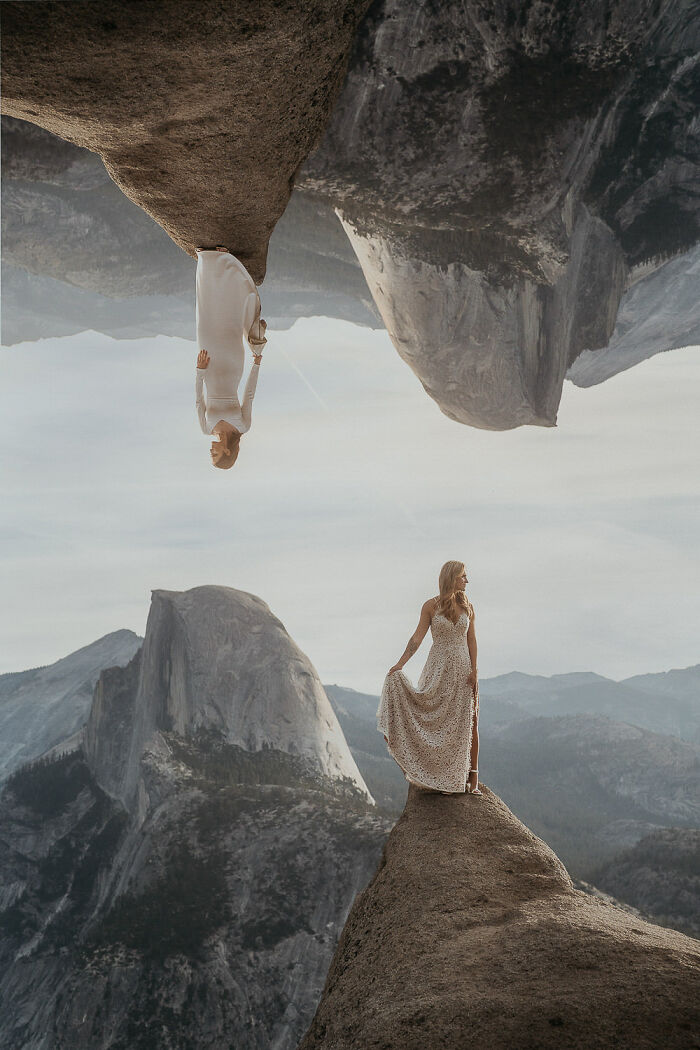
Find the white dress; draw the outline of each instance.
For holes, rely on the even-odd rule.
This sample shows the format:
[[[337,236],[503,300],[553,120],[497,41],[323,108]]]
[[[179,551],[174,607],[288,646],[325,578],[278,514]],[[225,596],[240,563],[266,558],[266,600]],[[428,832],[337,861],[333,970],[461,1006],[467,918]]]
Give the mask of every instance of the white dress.
[[[238,389],[244,370],[246,341],[254,353],[260,353],[266,341],[260,327],[260,301],[255,283],[243,264],[230,253],[207,250],[197,252],[196,297],[196,325],[198,349],[205,349],[211,358],[207,369],[196,369],[196,406],[201,429],[206,434],[211,434],[216,424],[222,420],[232,425],[242,434],[250,429],[252,418],[252,405],[260,367],[253,363],[241,402],[238,397]]]
[[[470,621],[469,614],[464,611],[455,624],[439,612],[433,615],[430,626],[433,643],[416,689],[402,670],[386,676],[377,713],[378,728],[387,739],[389,751],[409,781],[424,787],[447,792],[465,792],[469,772],[473,728],[478,719],[478,700],[467,680],[472,667],[466,640]]]

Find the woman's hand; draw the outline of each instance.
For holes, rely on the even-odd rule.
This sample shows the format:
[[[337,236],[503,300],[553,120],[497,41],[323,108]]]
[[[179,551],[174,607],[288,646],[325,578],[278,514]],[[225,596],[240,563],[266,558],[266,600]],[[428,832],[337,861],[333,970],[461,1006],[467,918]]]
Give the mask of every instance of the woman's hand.
[[[472,670],[469,674],[467,678],[467,682],[473,693],[476,697],[478,694],[478,679],[476,670]]]
[[[388,671],[388,675],[390,675],[399,670],[402,670],[402,665],[398,663],[397,663]]]
[[[254,354],[254,362],[256,365],[260,365],[262,360],[262,354]]]
[[[197,359],[197,369],[206,369],[210,361],[210,357],[205,349],[201,349],[198,354]]]

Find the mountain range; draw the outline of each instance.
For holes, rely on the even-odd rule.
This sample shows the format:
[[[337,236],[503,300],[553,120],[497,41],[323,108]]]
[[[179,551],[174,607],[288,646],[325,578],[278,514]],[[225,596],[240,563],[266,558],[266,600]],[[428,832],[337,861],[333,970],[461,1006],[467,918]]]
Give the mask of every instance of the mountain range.
[[[313,667],[260,598],[225,587],[201,587],[185,592],[155,591],[143,643],[126,665],[107,667],[99,674],[82,733],[9,774],[0,801],[3,849],[0,860],[0,1047],[39,1050],[59,1045],[96,1050],[150,1050],[154,1047],[296,1047],[315,1009],[334,946],[352,901],[373,872],[392,821],[375,808]],[[69,670],[52,676],[62,691],[51,706],[47,690],[52,668],[15,676],[28,698],[33,678],[43,690],[35,706],[65,711],[67,729],[73,728],[73,694],[79,668],[90,671],[100,646],[108,662],[116,644],[140,641],[119,631],[54,666]]]

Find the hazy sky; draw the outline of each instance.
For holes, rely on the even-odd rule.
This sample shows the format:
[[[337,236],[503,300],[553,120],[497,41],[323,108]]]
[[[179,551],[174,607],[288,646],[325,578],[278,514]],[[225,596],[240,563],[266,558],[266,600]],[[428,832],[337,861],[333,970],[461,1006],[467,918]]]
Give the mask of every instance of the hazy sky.
[[[298,322],[290,331],[270,334],[254,409],[253,431],[244,438],[238,464],[229,472],[214,470],[194,412],[194,343],[168,338],[120,343],[92,332],[3,350],[1,421],[2,460],[0,672],[48,663],[111,630],[127,626],[143,634],[151,590],[219,583],[251,591],[265,599],[316,666],[323,680],[375,692],[415,626],[422,601],[435,593],[438,568],[448,557],[466,560],[475,610],[482,678],[514,669],[545,674],[588,669],[613,677],[698,663],[700,611],[700,357],[696,348],[663,354],[590,390],[565,385],[557,429],[524,428],[500,434],[473,430],[442,417],[383,333],[319,317]],[[423,653],[406,668],[417,679]]]

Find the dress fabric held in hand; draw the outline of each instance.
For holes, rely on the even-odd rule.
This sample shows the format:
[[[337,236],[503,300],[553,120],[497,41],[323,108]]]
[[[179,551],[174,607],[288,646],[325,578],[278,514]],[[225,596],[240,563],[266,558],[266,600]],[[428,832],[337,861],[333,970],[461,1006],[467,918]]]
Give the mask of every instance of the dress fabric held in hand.
[[[470,619],[468,613],[463,612],[455,624],[441,613],[433,614],[430,627],[433,643],[416,689],[401,669],[386,676],[377,713],[378,728],[387,739],[389,750],[409,781],[423,787],[446,792],[465,792],[468,775],[473,728],[478,716],[478,700],[468,680],[471,669],[471,662],[467,645],[467,635]]]

